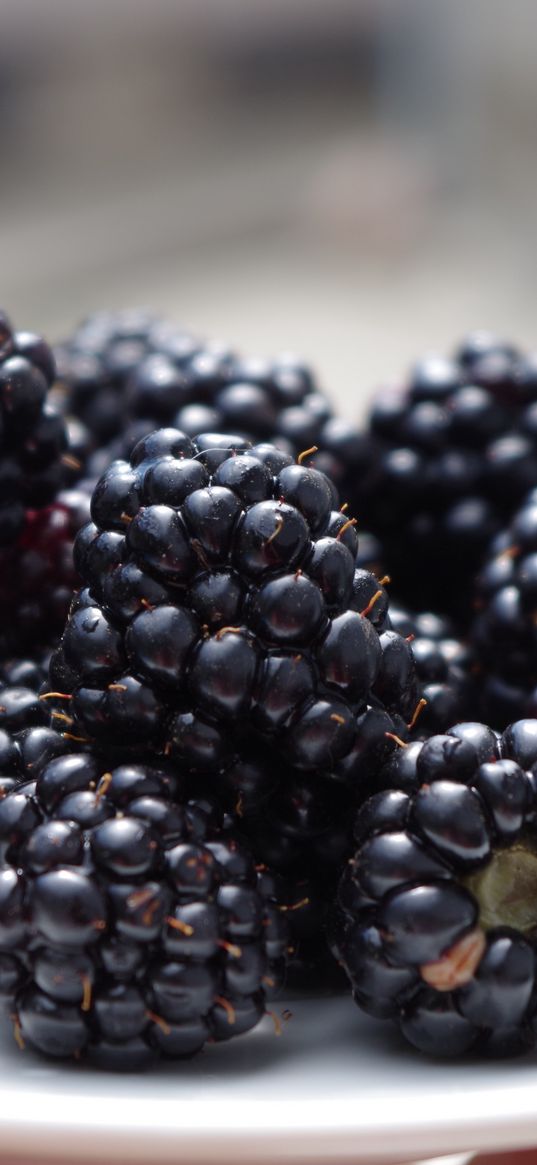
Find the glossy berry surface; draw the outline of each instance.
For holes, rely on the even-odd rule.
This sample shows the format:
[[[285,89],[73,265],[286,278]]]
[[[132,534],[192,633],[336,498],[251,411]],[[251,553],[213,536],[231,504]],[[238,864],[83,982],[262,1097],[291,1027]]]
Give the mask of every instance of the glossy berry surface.
[[[381,630],[386,620],[387,598],[377,579],[354,566],[355,535],[352,521],[333,511],[332,489],[322,473],[301,464],[285,466],[275,477],[267,469],[267,452],[224,434],[204,434],[195,441],[171,429],[142,440],[130,462],[115,462],[96,485],[91,504],[93,524],[79,534],[74,561],[87,587],[74,604],[50,675],[67,672],[63,689],[70,700],[61,706],[77,734],[125,749],[145,740],[195,773],[214,773],[215,790],[226,784],[219,776],[245,752],[265,745],[305,772],[335,771],[359,741],[359,718],[370,704],[381,707],[384,691],[389,714],[411,716],[420,694],[412,664],[402,639],[392,631],[390,644],[401,655],[385,666]],[[188,466],[201,467],[204,475],[194,474]],[[405,682],[396,682],[403,666]],[[344,778],[352,776],[350,761]]]
[[[388,598],[382,582],[355,562],[359,546],[354,522],[334,507],[334,490],[326,477],[302,458],[296,463],[270,445],[252,446],[240,436],[207,432],[194,439],[176,429],[163,429],[143,438],[128,461],[116,461],[97,483],[91,503],[92,523],[76,538],[75,563],[85,585],[72,606],[60,646],[51,658],[52,722],[78,738],[123,751],[128,759],[145,749],[174,763],[186,775],[193,796],[203,787],[237,818],[258,859],[297,878],[315,879],[327,900],[334,886],[338,864],[349,845],[349,810],[370,785],[380,764],[396,747],[395,738],[405,737],[422,692],[406,642],[388,627]]]
[[[427,1055],[456,1057],[470,1050],[494,1056],[525,1051],[534,1044],[537,861],[534,852],[537,721],[518,721],[500,735],[480,723],[460,723],[444,734],[399,750],[379,774],[379,790],[360,808],[355,824],[356,851],[343,872],[332,930],[333,948],[348,974],[356,1002],[370,1014],[395,1021],[408,1041]]]

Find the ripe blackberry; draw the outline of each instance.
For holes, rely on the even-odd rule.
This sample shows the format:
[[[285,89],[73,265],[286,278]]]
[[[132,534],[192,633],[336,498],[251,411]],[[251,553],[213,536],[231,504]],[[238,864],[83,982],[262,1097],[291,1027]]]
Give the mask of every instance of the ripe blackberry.
[[[372,406],[369,424],[371,438],[377,442],[377,475],[370,487],[359,473],[362,507],[372,530],[386,541],[386,568],[393,576],[402,599],[418,609],[442,609],[470,620],[472,579],[494,535],[502,528],[529,489],[537,484],[537,363],[533,354],[525,354],[494,337],[480,334],[468,338],[450,360],[432,356],[416,366],[403,390],[381,394]]]
[[[379,778],[379,791],[362,806],[355,823],[356,852],[340,881],[338,912],[332,923],[332,943],[349,976],[356,1002],[372,1015],[395,1020],[405,1037],[419,1050],[435,1056],[457,1056],[472,1049],[494,1056],[524,1051],[535,1044],[535,959],[537,939],[535,827],[537,752],[537,720],[519,720],[500,736],[481,723],[462,723],[422,743],[411,744],[392,757]]]
[[[41,699],[39,694],[44,686],[47,667],[45,659],[13,658],[2,660],[0,668],[0,803],[11,789],[34,782],[43,765],[54,757],[66,754],[73,748],[69,738],[48,725],[47,701]]]
[[[165,755],[187,773],[192,795],[209,792],[240,819],[241,829],[252,841],[256,858],[290,874],[294,882],[313,875],[328,893],[349,843],[349,811],[412,719],[420,694],[406,646],[396,659],[381,639],[387,612],[387,595],[375,577],[354,566],[358,544],[353,521],[334,509],[333,488],[323,475],[270,446],[253,446],[229,435],[205,434],[193,440],[177,430],[164,429],[141,440],[129,462],[115,462],[97,484],[92,501],[92,523],[78,535],[75,550],[76,567],[86,585],[73,604],[60,647],[51,660],[50,684],[60,695],[53,709],[54,724],[67,724],[71,734],[106,746]],[[404,684],[397,679],[404,666]]]
[[[477,656],[482,666],[481,693],[483,711],[498,727],[503,727],[519,715],[533,717],[537,709],[537,666],[535,660],[535,627],[537,607],[537,490],[533,490],[515,514],[510,525],[492,544],[490,555],[476,580],[476,601],[477,613],[471,630]]]
[[[428,612],[417,614],[411,613],[392,601],[389,610],[389,622],[392,628],[409,643],[412,657],[426,703],[419,717],[417,732],[422,737],[442,732],[458,721],[468,720],[477,713],[480,704],[474,672],[476,664],[473,650],[461,637],[456,624],[447,617]]]
[[[76,533],[89,517],[89,495],[80,489],[59,491],[53,504],[44,508],[27,512],[22,530],[17,539],[11,546],[0,549],[0,645],[2,652],[19,652],[52,642],[60,633],[66,618],[73,590],[78,580],[73,563],[73,541]]]
[[[74,534],[84,519],[81,490],[61,492],[78,462],[63,418],[51,403],[55,366],[53,353],[44,340],[32,333],[13,331],[4,314],[0,315],[0,652],[34,648],[59,632],[64,621],[75,578],[72,565],[72,543]]]
[[[55,376],[54,355],[43,339],[30,332],[15,332],[4,313],[0,314],[0,547],[12,546],[23,533],[27,515],[52,503],[64,480],[62,457],[67,447],[67,435],[62,417],[50,407],[48,395]]]
[[[284,902],[279,900],[280,884],[265,870],[257,870],[250,851],[222,821],[218,811],[207,801],[178,802],[182,784],[169,766],[126,765],[107,769],[94,753],[58,756],[40,769],[35,784],[10,791],[0,802],[0,994],[12,1017],[16,1041],[54,1058],[87,1056],[97,1063],[118,1068],[141,1068],[158,1054],[172,1059],[194,1055],[207,1040],[225,1040],[252,1028],[265,1013],[266,991],[277,987],[285,967],[287,944]]]
[[[93,438],[96,450],[88,463],[88,471],[98,477],[113,458],[129,458],[135,443],[157,426],[173,425],[193,437],[204,430],[244,436],[254,442],[271,441],[294,456],[315,445],[320,449],[312,463],[328,474],[346,497],[352,481],[370,471],[370,440],[333,416],[329,402],[316,383],[312,370],[295,356],[284,354],[273,360],[245,359],[223,345],[207,343],[145,310],[98,313],[82,323],[66,343],[57,348],[58,396],[67,412],[81,420]]]

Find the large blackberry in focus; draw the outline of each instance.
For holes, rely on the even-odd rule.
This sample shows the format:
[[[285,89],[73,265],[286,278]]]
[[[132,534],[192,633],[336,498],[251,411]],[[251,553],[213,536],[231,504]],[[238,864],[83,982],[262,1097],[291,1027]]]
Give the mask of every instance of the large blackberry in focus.
[[[77,537],[74,559],[85,586],[75,598],[59,650],[52,657],[50,677],[54,723],[80,738],[94,740],[104,747],[169,758],[187,775],[190,793],[215,795],[250,839],[257,859],[289,875],[294,886],[306,878],[331,894],[338,866],[348,852],[350,809],[374,780],[376,769],[406,735],[421,697],[409,646],[393,632],[384,638],[388,607],[386,592],[375,576],[356,566],[357,538],[353,521],[337,510],[333,486],[324,475],[267,444],[252,446],[239,437],[206,433],[193,440],[178,430],[162,429],[140,441],[129,462],[115,462],[99,481],[92,498],[92,522]]]
[[[192,1056],[209,1040],[225,1040],[253,1028],[265,1013],[267,990],[274,991],[282,979],[287,955],[285,902],[280,899],[281,883],[266,869],[257,869],[249,849],[235,837],[215,807],[203,799],[180,804],[181,783],[171,766],[125,765],[108,769],[93,752],[57,756],[39,770],[36,780],[7,792],[0,803],[0,997],[12,1017],[16,1042],[54,1058],[87,1057],[108,1068],[133,1069],[145,1066],[156,1055],[172,1058]]]
[[[379,790],[362,806],[355,823],[356,852],[342,875],[332,930],[332,947],[348,973],[356,1002],[372,1015],[396,1021],[407,1040],[421,1051],[434,1056],[458,1056],[471,1050],[494,1056],[515,1054],[534,1046],[536,1037],[537,861],[537,720],[521,720],[508,727],[501,736],[480,723],[461,723],[444,734],[401,748],[379,775]]]
[[[402,390],[381,393],[372,405],[369,422],[370,436],[376,443],[376,477],[369,482],[359,470],[357,485],[361,500],[360,512],[373,532],[385,539],[386,566],[403,601],[415,609],[433,609],[457,614],[468,626],[471,616],[472,580],[494,535],[501,530],[529,489],[537,485],[537,359],[534,353],[525,353],[495,337],[480,332],[466,339],[451,360],[433,356],[418,363]]]
[[[537,711],[537,489],[531,492],[513,518],[509,526],[493,542],[489,556],[476,580],[476,615],[472,629],[472,637],[482,670],[480,687],[483,712],[497,727],[503,727],[517,716],[533,717]]]
[[[272,360],[243,358],[226,345],[206,342],[144,309],[97,313],[83,322],[66,342],[56,349],[58,376],[56,391],[64,409],[80,420],[92,436],[96,450],[86,466],[89,473],[99,476],[113,458],[129,458],[136,441],[158,426],[173,425],[192,437],[203,430],[245,436],[252,442],[271,441],[294,456],[315,445],[320,449],[312,463],[328,474],[340,489],[345,500],[350,487],[371,471],[370,439],[333,416],[331,405],[316,383],[312,369],[294,355],[284,354]]]

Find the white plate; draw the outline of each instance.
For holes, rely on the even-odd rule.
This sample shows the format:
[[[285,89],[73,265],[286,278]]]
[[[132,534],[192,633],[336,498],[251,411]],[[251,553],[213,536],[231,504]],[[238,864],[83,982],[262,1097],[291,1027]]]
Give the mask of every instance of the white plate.
[[[172,1065],[140,1075],[122,1076],[43,1062],[3,1040],[0,1055],[0,1160],[12,1163],[14,1156],[24,1155],[32,1161],[146,1162],[155,1165],[171,1162],[223,1165],[245,1161],[248,1165],[334,1163],[396,1161],[472,1150],[537,1145],[537,1056],[502,1063],[432,1064],[402,1046],[390,1027],[361,1016],[348,997],[294,1000],[288,1004],[293,1014],[278,1039],[271,1019],[265,1019],[259,1029],[228,1044],[211,1047],[193,1062]]]

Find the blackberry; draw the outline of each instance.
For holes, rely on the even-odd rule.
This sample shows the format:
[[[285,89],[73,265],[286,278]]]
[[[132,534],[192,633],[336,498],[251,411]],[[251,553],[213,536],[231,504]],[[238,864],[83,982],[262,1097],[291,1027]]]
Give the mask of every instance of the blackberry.
[[[0,549],[0,646],[3,653],[31,649],[51,643],[61,630],[66,618],[74,587],[78,581],[72,558],[73,542],[76,533],[89,517],[89,495],[79,488],[59,491],[53,504],[38,510],[27,511],[23,528],[17,539],[11,546]]]
[[[11,547],[23,533],[26,516],[51,504],[64,481],[63,455],[67,448],[67,436],[62,416],[51,408],[48,397],[55,375],[54,355],[43,339],[31,333],[14,331],[4,314],[0,313],[0,484],[1,492],[0,519],[0,547]]]
[[[299,878],[314,876],[329,892],[349,843],[349,808],[374,779],[375,769],[404,737],[421,695],[405,645],[395,660],[382,641],[388,606],[385,590],[375,577],[355,565],[358,543],[353,521],[334,509],[333,489],[324,475],[270,446],[251,446],[238,436],[205,433],[194,440],[176,430],[164,429],[141,440],[129,462],[115,462],[96,485],[92,501],[92,523],[76,537],[75,564],[86,586],[74,601],[60,646],[51,660],[51,689],[61,695],[52,706],[55,725],[67,724],[71,735],[135,754],[164,755],[187,773],[191,794],[208,793],[239,819],[242,831],[251,839],[257,859]],[[398,669],[404,665],[404,682],[398,682]],[[395,648],[400,637],[390,632]]]
[[[273,360],[245,359],[224,345],[205,342],[143,309],[111,313],[98,313],[83,322],[56,352],[58,368],[57,395],[67,413],[72,413],[90,433],[96,450],[87,463],[88,472],[98,477],[113,458],[128,458],[136,442],[157,426],[172,425],[193,436],[206,431],[243,435],[255,443],[269,441],[295,456],[305,449],[319,446],[313,463],[334,481],[345,496],[358,476],[371,473],[370,440],[333,416],[328,400],[316,384],[312,370],[295,356],[284,354]]]
[[[537,607],[537,490],[533,490],[515,514],[510,525],[493,542],[489,556],[476,580],[476,614],[472,628],[472,638],[482,669],[481,695],[483,712],[498,726],[504,727],[517,716],[533,717],[537,708],[537,666],[535,662],[535,618]]]
[[[73,475],[72,465],[78,464],[63,417],[51,404],[55,367],[54,355],[44,340],[32,333],[14,331],[4,315],[0,314],[0,652],[31,648],[52,638],[62,628],[75,579],[71,559],[73,535],[84,519],[81,490],[61,492]]]
[[[389,608],[389,621],[392,628],[409,643],[411,654],[426,703],[417,721],[417,733],[423,737],[444,731],[451,725],[461,720],[468,720],[477,713],[481,705],[481,699],[477,687],[475,655],[471,647],[461,636],[457,625],[447,617],[431,612],[412,614],[392,601]]]
[[[511,725],[501,736],[479,723],[462,723],[437,736],[398,751],[379,775],[378,790],[360,809],[355,824],[356,853],[346,867],[339,886],[338,908],[332,921],[332,944],[349,977],[356,1002],[370,1014],[395,1021],[408,1041],[421,1051],[434,1056],[458,1056],[471,1050],[494,1056],[524,1051],[535,1044],[535,958],[537,941],[535,828],[536,813],[537,720],[521,720]]]
[[[465,340],[452,359],[430,357],[417,364],[402,391],[385,392],[373,403],[369,420],[370,438],[376,442],[376,478],[370,482],[359,472],[358,485],[369,528],[385,540],[386,569],[392,574],[402,600],[419,609],[437,609],[460,616],[468,624],[471,614],[471,583],[493,537],[504,526],[529,489],[537,484],[536,410],[537,406],[537,364],[533,354],[526,354],[492,336],[480,333]]]
[[[69,738],[48,725],[47,700],[41,700],[39,694],[43,687],[47,669],[45,661],[38,659],[5,659],[0,665],[0,804],[10,791],[23,785],[28,786],[33,783],[44,765],[54,758],[68,753],[73,748]]]
[[[86,1056],[98,1064],[116,1068],[143,1067],[157,1055],[175,1059],[193,1055],[209,1040],[225,1040],[252,1028],[265,1013],[267,989],[275,990],[283,976],[287,954],[285,903],[278,898],[281,887],[266,870],[257,870],[250,851],[225,823],[216,807],[203,800],[180,802],[181,782],[164,763],[159,767],[132,765],[107,769],[95,753],[58,756],[40,769],[35,784],[8,792],[0,804],[0,985],[3,1003],[12,1016],[16,1041],[54,1059]]]

